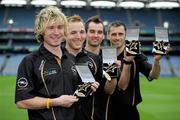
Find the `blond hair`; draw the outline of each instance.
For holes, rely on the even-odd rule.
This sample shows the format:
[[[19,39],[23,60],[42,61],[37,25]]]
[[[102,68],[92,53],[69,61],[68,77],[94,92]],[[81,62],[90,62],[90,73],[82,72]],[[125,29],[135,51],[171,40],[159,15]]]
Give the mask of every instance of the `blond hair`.
[[[67,18],[68,23],[71,22],[82,22],[84,25],[84,22],[80,16],[78,15],[74,15]]]
[[[49,6],[45,8],[44,8],[38,13],[36,17],[34,31],[36,35],[36,38],[38,42],[42,42],[44,41],[43,37],[43,33],[44,33],[50,21],[53,21],[58,22],[62,24],[63,22],[64,28],[64,34],[66,37],[67,33],[67,21],[66,16],[62,13],[60,9],[54,6]]]

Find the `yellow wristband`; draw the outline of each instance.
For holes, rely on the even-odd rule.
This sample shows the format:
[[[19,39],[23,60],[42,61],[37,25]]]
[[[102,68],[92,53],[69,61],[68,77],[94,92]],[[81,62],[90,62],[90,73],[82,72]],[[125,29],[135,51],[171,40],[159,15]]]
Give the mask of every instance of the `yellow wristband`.
[[[49,109],[50,107],[50,98],[48,98],[46,102],[46,108]]]

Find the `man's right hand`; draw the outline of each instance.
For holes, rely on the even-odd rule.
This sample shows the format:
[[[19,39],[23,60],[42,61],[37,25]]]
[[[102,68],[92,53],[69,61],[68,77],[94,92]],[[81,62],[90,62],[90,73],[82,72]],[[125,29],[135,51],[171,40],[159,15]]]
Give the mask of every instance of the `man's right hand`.
[[[72,104],[78,101],[78,98],[76,96],[70,95],[61,95],[60,97],[53,99],[52,99],[51,103],[52,101],[52,105],[54,101],[56,105],[53,106],[59,106],[66,107],[67,108],[72,106]]]

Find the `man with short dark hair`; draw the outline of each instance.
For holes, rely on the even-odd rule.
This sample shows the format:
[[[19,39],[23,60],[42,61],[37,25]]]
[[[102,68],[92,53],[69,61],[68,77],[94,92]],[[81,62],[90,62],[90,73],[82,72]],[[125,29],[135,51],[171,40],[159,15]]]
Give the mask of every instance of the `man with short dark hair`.
[[[105,29],[102,20],[98,17],[100,16],[92,16],[87,20],[85,25],[86,29],[87,36],[86,37],[86,44],[85,49],[90,52],[95,53],[93,54],[99,55],[99,56],[101,60],[101,65],[103,64],[102,61],[102,53],[101,44],[103,40],[105,37]],[[114,91],[112,87],[113,85],[114,87],[117,83],[117,80],[114,78],[111,79],[111,81],[107,81],[102,75],[100,82],[100,86],[96,93],[95,94],[95,111],[93,116],[94,120],[103,120],[107,119],[108,115],[108,111],[109,103],[110,96]]]
[[[147,77],[146,78],[150,81],[159,77],[160,73],[160,60],[162,56],[160,55],[154,55],[154,62],[152,66],[149,62],[147,58],[144,54],[140,54],[136,56],[131,55],[126,53],[125,48],[126,43],[125,45],[126,28],[125,24],[122,23],[118,21],[114,21],[116,22],[113,22],[109,25],[108,30],[107,36],[110,41],[112,46],[116,46],[118,51],[118,60],[120,60],[122,64],[121,65],[121,73],[118,79],[117,86],[113,86],[115,87],[115,91],[112,95],[111,104],[112,102],[111,116],[109,116],[111,119],[116,120],[121,120],[119,119],[128,120],[138,120],[140,119],[138,109],[137,111],[137,106],[142,100],[140,90],[139,72],[140,72]]]

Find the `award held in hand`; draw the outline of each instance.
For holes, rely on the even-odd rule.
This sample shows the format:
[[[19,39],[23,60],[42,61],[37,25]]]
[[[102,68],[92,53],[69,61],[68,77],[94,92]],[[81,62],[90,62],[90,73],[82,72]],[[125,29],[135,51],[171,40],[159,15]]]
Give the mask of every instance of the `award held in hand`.
[[[126,52],[131,55],[136,55],[140,54],[140,48],[139,35],[139,31],[140,31],[139,27],[129,27],[126,31]]]
[[[90,70],[87,64],[76,64],[75,67],[83,83],[82,85],[79,85],[74,94],[75,96],[80,97],[86,97],[92,94],[91,83],[96,81],[95,80],[95,79]]]
[[[119,74],[118,70],[118,67],[116,66],[114,62],[115,62],[116,59],[117,61],[117,48],[115,47],[106,47],[102,48],[103,66],[103,74],[106,79],[110,81],[112,79],[110,78],[118,77],[118,72]]]
[[[169,30],[163,27],[155,27],[155,42],[153,42],[153,48],[152,52],[155,54],[163,55],[167,54],[167,51],[169,47],[168,31]]]

